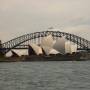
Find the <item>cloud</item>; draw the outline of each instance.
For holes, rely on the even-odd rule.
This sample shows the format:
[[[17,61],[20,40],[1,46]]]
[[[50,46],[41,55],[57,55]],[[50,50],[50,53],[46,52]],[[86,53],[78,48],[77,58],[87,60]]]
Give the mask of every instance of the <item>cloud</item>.
[[[84,36],[85,36],[84,33],[87,33],[88,35],[88,40],[90,37],[90,29],[89,31],[90,23],[90,9],[89,11],[90,5],[89,6],[90,0],[0,0],[0,35],[3,35],[1,36],[0,37],[5,41],[6,39],[6,41],[13,37],[21,35],[25,33],[29,33],[37,31],[43,31],[48,29],[46,28],[53,26],[54,28],[58,28],[62,29],[62,31],[68,32],[68,31],[72,33],[76,33],[77,35],[79,34],[75,32],[83,33],[81,34]],[[7,33],[9,34],[6,34]],[[6,36],[3,36],[4,35]]]
[[[90,25],[78,25],[80,26],[70,27],[64,28],[63,31],[71,33],[84,38],[88,40],[90,40]]]

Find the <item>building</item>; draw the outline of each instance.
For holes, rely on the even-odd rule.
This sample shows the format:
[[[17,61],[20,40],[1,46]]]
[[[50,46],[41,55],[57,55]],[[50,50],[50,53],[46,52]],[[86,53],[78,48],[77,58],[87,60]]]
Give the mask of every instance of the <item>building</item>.
[[[53,44],[53,48],[60,52],[60,53],[65,54],[65,44],[66,40],[65,37],[62,37],[57,40],[56,41],[54,45]]]
[[[66,40],[65,37],[58,38],[57,40],[53,40],[53,39],[52,35],[48,35],[48,36],[42,38],[41,43],[38,45],[37,45],[34,43],[30,43],[29,46],[28,50],[13,50],[13,52],[17,53],[17,55],[21,56],[24,55],[30,55],[28,56],[33,55],[49,55],[54,54],[52,55],[60,54],[64,55],[64,54],[68,53],[72,54],[73,52],[77,52],[77,45],[72,43],[71,42]],[[8,52],[6,55],[6,56],[10,56],[9,53],[10,55],[11,53],[11,57],[13,53],[12,52]]]

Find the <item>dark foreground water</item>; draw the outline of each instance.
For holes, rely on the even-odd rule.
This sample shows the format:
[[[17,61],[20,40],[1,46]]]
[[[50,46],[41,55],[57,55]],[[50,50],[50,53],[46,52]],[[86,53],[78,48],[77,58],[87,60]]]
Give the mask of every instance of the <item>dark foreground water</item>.
[[[48,62],[20,62],[4,63],[0,63],[0,90],[90,90],[90,61],[80,61],[82,62],[74,61],[63,61],[65,62],[59,61],[50,61]]]

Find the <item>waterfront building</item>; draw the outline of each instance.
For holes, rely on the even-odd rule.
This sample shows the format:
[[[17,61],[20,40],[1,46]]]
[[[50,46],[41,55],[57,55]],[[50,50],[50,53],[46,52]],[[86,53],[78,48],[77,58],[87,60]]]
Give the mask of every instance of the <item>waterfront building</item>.
[[[5,56],[8,57],[19,57],[18,53],[13,50],[9,51],[8,54],[7,52]]]
[[[65,53],[69,53],[72,54],[73,52],[77,52],[77,45],[73,43],[72,43],[69,41],[68,40],[65,44]]]
[[[66,40],[65,37],[62,37],[57,40],[56,41],[54,45],[53,44],[53,48],[63,54],[65,54],[65,44]]]
[[[50,47],[43,46],[43,49],[46,55],[50,55],[51,54],[55,55],[60,53],[60,52]]]
[[[54,55],[61,54],[60,52],[52,48],[49,52],[49,56],[50,54]]]
[[[24,49],[21,50],[17,49],[13,49],[14,52],[17,53],[18,56],[27,55],[28,55],[28,50]]]
[[[65,51],[66,55],[67,53],[71,53],[71,42],[70,41],[66,41],[65,44]]]
[[[71,44],[71,55],[73,52],[77,52],[77,45],[75,44]]]
[[[10,51],[6,53],[5,56],[6,57],[11,57],[13,55],[11,51]]]
[[[41,47],[33,43],[30,43],[30,45],[34,51],[36,55],[38,55],[43,54],[42,49]]]
[[[71,53],[76,52],[77,52],[77,45],[72,43],[71,42],[66,40],[65,37],[58,38],[57,40],[53,40],[53,39],[52,35],[49,35],[43,38],[42,39],[40,44],[38,45],[34,43],[30,43],[29,46],[28,50],[11,50],[14,52],[9,52],[5,55],[7,56],[11,56],[9,55],[10,53],[12,57],[12,54],[11,53],[15,54],[13,53],[15,53],[20,56],[25,55],[30,55],[28,56],[33,55],[49,55],[54,54],[54,55],[58,54],[62,54],[63,55],[67,53],[73,54]]]
[[[49,35],[47,36],[43,38],[42,37],[41,43],[41,47],[45,46],[48,47],[53,47],[53,40],[54,42],[52,35]]]

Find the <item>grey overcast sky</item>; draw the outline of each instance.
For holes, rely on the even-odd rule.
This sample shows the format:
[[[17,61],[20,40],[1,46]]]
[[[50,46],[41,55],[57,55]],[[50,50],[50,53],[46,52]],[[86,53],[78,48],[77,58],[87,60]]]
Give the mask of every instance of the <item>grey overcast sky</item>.
[[[3,42],[11,39],[20,35],[37,31],[43,31],[47,30],[47,28],[51,27],[51,26],[57,29],[61,29],[59,30],[62,31],[73,33],[77,35],[79,35],[89,40],[90,40],[90,0],[0,0],[0,39],[4,41]]]

